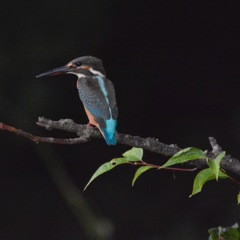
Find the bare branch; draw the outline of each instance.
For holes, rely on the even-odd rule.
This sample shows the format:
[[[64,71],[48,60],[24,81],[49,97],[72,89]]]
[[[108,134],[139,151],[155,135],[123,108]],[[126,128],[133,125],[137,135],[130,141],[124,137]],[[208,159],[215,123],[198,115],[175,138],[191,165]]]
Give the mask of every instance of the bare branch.
[[[181,150],[177,145],[173,144],[169,145],[159,142],[158,139],[150,138],[142,138],[138,136],[132,136],[130,135],[117,133],[117,142],[120,144],[126,145],[134,147],[140,147],[147,150],[161,154],[165,156],[172,156],[177,152]],[[87,125],[76,124],[73,120],[69,119],[62,119],[58,121],[55,121],[47,119],[43,117],[39,117],[38,120],[37,125],[41,126],[48,130],[56,129],[65,131],[70,132],[75,132],[79,137],[83,137],[88,139],[91,138],[97,138],[102,139],[102,137],[100,133],[97,128],[87,126]]]
[[[76,144],[83,143],[89,141],[89,138],[82,137],[70,139],[64,139],[48,137],[42,137],[31,134],[20,129],[17,129],[11,126],[7,125],[3,123],[0,123],[0,130],[7,131],[14,134],[28,139],[36,143],[41,143],[45,142],[45,143],[64,144]]]
[[[65,144],[76,144],[85,143],[93,139],[103,139],[98,129],[86,125],[76,124],[72,119],[62,119],[58,121],[54,121],[43,117],[39,117],[37,124],[38,125],[48,130],[56,129],[69,132],[75,133],[79,136],[77,138],[63,139],[48,137],[44,137],[36,136],[19,129],[0,123],[0,130],[7,131],[20,136],[27,138],[32,141],[37,143],[46,142],[44,143]],[[146,150],[160,154],[166,156],[172,156],[176,153],[182,149],[173,143],[169,145],[162,143],[157,139],[148,137],[149,138],[142,138],[138,136],[133,136],[125,134],[117,133],[117,136],[116,136],[118,144],[121,144],[134,147],[140,147]],[[240,175],[240,161],[228,155],[221,161],[221,166],[224,170]],[[222,148],[218,145],[217,140],[210,136],[209,140],[213,150],[206,153],[209,158],[213,158],[217,155],[222,152]],[[193,160],[189,164],[198,168],[202,168],[207,166],[206,160]]]

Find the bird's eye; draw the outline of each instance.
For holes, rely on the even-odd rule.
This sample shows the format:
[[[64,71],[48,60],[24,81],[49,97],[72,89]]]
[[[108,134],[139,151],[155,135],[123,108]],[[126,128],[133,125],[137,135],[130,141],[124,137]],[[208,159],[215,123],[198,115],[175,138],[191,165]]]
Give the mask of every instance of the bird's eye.
[[[78,67],[82,65],[82,63],[80,62],[78,62],[74,64]]]

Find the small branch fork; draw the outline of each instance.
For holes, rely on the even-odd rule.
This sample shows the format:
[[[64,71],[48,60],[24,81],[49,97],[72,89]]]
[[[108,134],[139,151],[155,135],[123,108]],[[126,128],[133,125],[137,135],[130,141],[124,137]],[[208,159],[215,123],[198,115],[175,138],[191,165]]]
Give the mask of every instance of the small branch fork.
[[[37,125],[46,129],[51,130],[56,129],[69,132],[75,133],[79,136],[76,138],[70,138],[66,139],[47,137],[43,137],[37,136],[32,134],[5,124],[0,122],[0,130],[9,132],[14,134],[28,139],[36,143],[68,144],[79,144],[88,142],[94,139],[103,139],[98,129],[86,125],[76,124],[72,119],[62,119],[58,121],[54,121],[43,117],[39,117],[38,120]],[[140,147],[146,150],[170,157],[176,153],[182,149],[174,144],[167,145],[158,141],[158,139],[147,137],[149,138],[142,138],[138,136],[133,136],[125,134],[117,133],[117,136],[116,136],[118,144],[121,144],[134,147]],[[240,161],[228,155],[221,161],[221,168],[227,171],[240,175]],[[209,137],[209,141],[212,148],[211,152],[207,151],[207,156],[212,159],[220,153],[222,152],[222,148],[218,145],[217,141],[213,137]],[[188,163],[197,168],[202,168],[207,166],[206,160],[195,160]]]

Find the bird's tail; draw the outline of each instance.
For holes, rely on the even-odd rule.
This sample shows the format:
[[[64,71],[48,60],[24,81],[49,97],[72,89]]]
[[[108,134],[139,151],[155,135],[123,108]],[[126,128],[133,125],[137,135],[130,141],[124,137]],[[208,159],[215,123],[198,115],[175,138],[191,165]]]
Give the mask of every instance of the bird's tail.
[[[117,121],[111,118],[107,120],[105,120],[105,126],[104,128],[100,128],[100,130],[105,140],[108,145],[116,145],[117,141],[116,140],[116,129]]]
[[[113,134],[109,133],[106,129],[100,129],[101,132],[105,140],[108,145],[116,145],[117,141],[116,140],[115,131]]]

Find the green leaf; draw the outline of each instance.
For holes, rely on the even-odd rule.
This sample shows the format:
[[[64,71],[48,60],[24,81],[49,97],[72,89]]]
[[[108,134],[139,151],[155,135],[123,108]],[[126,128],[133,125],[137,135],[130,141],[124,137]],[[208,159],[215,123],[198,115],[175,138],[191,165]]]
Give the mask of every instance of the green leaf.
[[[159,168],[165,168],[173,165],[183,163],[192,160],[205,158],[205,156],[204,152],[200,149],[192,147],[190,147],[182,150],[177,153],[172,157],[162,166]]]
[[[129,161],[142,161],[143,153],[143,149],[141,148],[137,148],[133,147],[133,148],[129,150],[124,153],[123,152],[123,157],[127,159]]]
[[[194,180],[192,195],[191,193],[190,197],[200,192],[201,192],[202,188],[206,182],[210,181],[211,180],[215,179],[215,175],[210,168],[208,168],[199,172],[196,176]],[[219,171],[219,178],[223,179],[229,177],[226,174],[221,171]]]
[[[125,164],[129,161],[124,158],[116,158],[114,159],[113,159],[109,162],[107,162],[103,164],[98,168],[89,181],[85,187],[84,190],[85,191],[91,182],[97,178],[99,176],[111,170],[117,166],[121,164]]]
[[[239,240],[240,235],[239,232],[238,228],[238,224],[237,223],[233,225],[234,226],[223,228],[224,227],[212,228],[208,230],[208,231],[210,235],[209,240],[221,240],[219,239],[226,240]]]
[[[237,196],[237,201],[239,205],[240,203],[240,191]]]
[[[140,175],[148,170],[154,168],[150,166],[142,166],[140,167],[139,167],[135,173],[134,177],[132,181],[132,185],[133,187],[136,181]]]
[[[226,152],[223,152],[217,156],[214,160],[208,159],[208,161],[207,161],[210,168],[215,176],[215,177],[218,182],[218,178],[220,169],[220,164],[221,160],[225,157]]]
[[[109,162],[107,162],[100,166],[93,175],[85,187],[84,190],[86,190],[90,183],[94,180],[99,176],[106,172],[110,171],[111,170],[117,166],[121,164],[125,164],[131,162],[131,161],[135,162],[138,161],[142,161],[143,153],[143,149],[141,148],[137,148],[133,147],[133,148],[123,153],[123,158],[117,158],[113,159]]]

